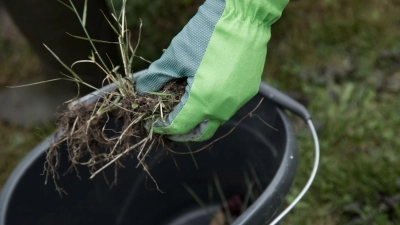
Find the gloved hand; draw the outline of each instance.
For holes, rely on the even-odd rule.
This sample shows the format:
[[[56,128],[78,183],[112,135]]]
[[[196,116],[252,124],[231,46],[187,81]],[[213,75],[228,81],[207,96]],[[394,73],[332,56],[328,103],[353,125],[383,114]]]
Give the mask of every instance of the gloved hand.
[[[158,91],[169,81],[176,78],[187,77],[186,91],[180,102],[168,116],[166,120],[159,119],[155,124],[154,132],[169,135],[170,139],[177,141],[202,141],[210,138],[219,126],[226,121],[242,106],[258,92],[267,51],[267,46],[271,33],[271,26],[280,16],[289,0],[207,0],[199,9],[197,13],[173,40],[160,59],[151,64],[147,72],[139,77],[136,82],[137,92],[142,95],[148,92]]]

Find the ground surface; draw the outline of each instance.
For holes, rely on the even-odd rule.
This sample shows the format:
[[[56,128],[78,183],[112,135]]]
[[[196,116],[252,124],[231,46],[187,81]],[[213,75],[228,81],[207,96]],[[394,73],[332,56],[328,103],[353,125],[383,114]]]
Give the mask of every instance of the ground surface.
[[[321,143],[322,155],[320,171],[313,186],[302,202],[285,219],[281,224],[400,224],[400,142],[398,129],[400,125],[399,103],[400,83],[400,18],[397,14],[400,10],[400,0],[352,0],[323,0],[319,1],[305,0],[293,0],[288,6],[282,18],[273,27],[264,79],[306,105],[311,113],[318,128]],[[40,69],[34,55],[17,33],[4,32],[3,23],[0,27],[0,88],[33,76],[40,76]],[[47,134],[51,131],[51,125],[40,124],[30,129],[24,129],[0,122],[0,187],[21,158]],[[293,116],[293,122],[298,133],[298,141],[302,157],[297,179],[289,200],[293,199],[307,179],[312,161],[312,142],[307,129],[301,121]],[[150,19],[142,18],[150,34],[157,33],[151,29]],[[171,27],[162,19],[156,25],[167,30]],[[190,1],[181,0],[180,7],[191,6]],[[156,13],[151,12],[151,21],[157,21]],[[137,1],[133,4],[143,5],[145,1]],[[160,3],[152,5],[159,8],[164,6]],[[148,35],[148,43],[152,43],[151,35]],[[145,54],[143,44],[141,50]]]

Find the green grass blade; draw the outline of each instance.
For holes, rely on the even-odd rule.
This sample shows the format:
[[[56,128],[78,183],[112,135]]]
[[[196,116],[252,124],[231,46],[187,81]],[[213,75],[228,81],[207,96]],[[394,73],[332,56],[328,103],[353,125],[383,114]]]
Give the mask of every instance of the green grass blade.
[[[195,200],[200,206],[201,207],[213,218],[215,217],[215,219],[218,225],[222,225],[221,221],[219,221],[218,217],[215,216],[215,213],[212,213],[210,210],[200,198],[190,186],[185,183],[182,183],[182,184],[189,193]]]
[[[244,212],[249,205],[250,198],[252,195],[252,189],[254,185],[255,184],[251,184],[247,187],[248,189],[246,195],[244,199],[244,201],[241,208],[241,212]]]
[[[188,184],[184,183],[182,184],[189,193],[201,207],[207,211],[209,211],[206,205],[205,204],[195,192]]]
[[[86,26],[87,12],[87,0],[85,0],[83,12],[82,19],[82,23],[85,28]]]
[[[80,81],[80,83],[95,90],[99,90],[99,89],[83,81]]]
[[[69,9],[73,11],[75,10],[72,8],[72,7],[65,3],[61,0],[57,0],[58,2],[62,4]]]
[[[127,65],[127,72],[126,77],[129,77],[130,73],[131,73],[130,68],[131,67],[129,54],[130,38],[130,34],[129,30],[125,29],[126,33],[125,39],[125,43],[124,47],[125,46],[124,50],[125,50],[126,61],[128,62]]]
[[[116,15],[116,11],[113,3],[113,0],[110,0],[112,10],[113,10],[114,15]]]
[[[249,206],[248,204],[250,200],[250,199],[254,202],[256,199],[256,197],[253,192],[254,182],[251,182],[251,181],[247,172],[244,173],[246,185],[247,187],[247,191],[241,208],[241,212],[242,212]]]
[[[146,93],[158,96],[178,96],[176,94],[172,94],[157,92],[146,92]]]
[[[31,86],[36,85],[42,84],[50,82],[58,81],[60,80],[75,81],[74,79],[62,78],[55,78],[57,79],[52,79],[44,81],[36,82],[28,84],[23,85],[11,86],[5,86],[8,88],[18,88]]]
[[[134,57],[135,57],[137,49],[140,43],[141,39],[142,22],[142,21],[139,17],[140,22],[139,31],[138,41],[135,47],[136,48],[132,50],[132,55],[130,59],[130,60],[131,65]]]
[[[93,41],[89,40],[91,39],[89,34],[87,30],[83,25],[82,20],[73,3],[72,0],[69,0],[71,7],[73,8],[76,15],[81,24],[84,31],[94,51],[97,55],[103,66],[109,74],[109,70],[107,66],[104,62],[104,61],[97,50],[96,46],[94,45]]]
[[[89,41],[97,42],[102,43],[115,44],[119,44],[118,42],[114,42],[106,41],[95,39],[84,37],[73,35],[69,33],[66,33],[69,35],[75,38],[84,40]]]
[[[135,56],[133,53],[129,59],[129,63],[132,65],[133,60],[135,57]]]
[[[91,88],[95,90],[99,90],[99,89],[87,83],[82,80],[76,80],[75,78],[71,78],[67,75],[61,72],[61,74],[67,77],[69,77],[70,79],[70,81],[78,82],[79,83]]]
[[[262,192],[263,190],[263,188],[260,180],[253,166],[249,163],[249,166],[251,174],[253,178],[254,179],[258,189],[260,189],[257,191]]]
[[[218,176],[214,173],[213,176],[215,185],[217,189],[219,195],[222,201],[223,206],[225,210],[227,221],[228,219],[228,221],[230,225],[233,221],[233,218],[229,209],[227,200],[226,199],[221,186]]]
[[[120,19],[122,18],[123,20],[124,11],[125,13],[126,4],[126,0],[123,0],[123,3],[122,4],[120,13],[118,17],[118,21],[122,20]],[[124,29],[124,26],[122,26],[122,29]]]
[[[43,44],[48,51],[54,56],[59,63],[71,73],[74,77],[75,78],[81,82],[82,82],[82,79],[69,67],[52,51],[49,47],[44,44]]]
[[[130,38],[130,32],[127,26],[127,20],[125,12],[124,14],[124,21],[123,19],[124,28],[123,28],[125,33],[126,33],[125,40],[126,46],[126,50],[125,48],[127,59],[129,58],[129,54]]]
[[[104,13],[102,10],[100,10],[104,17],[106,19],[110,26],[118,36],[120,35],[116,28],[114,26]]]

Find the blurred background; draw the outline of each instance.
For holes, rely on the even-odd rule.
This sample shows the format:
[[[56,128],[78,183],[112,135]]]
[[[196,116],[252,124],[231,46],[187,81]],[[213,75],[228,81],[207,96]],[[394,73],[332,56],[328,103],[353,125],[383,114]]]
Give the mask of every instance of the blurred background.
[[[400,0],[291,0],[281,18],[272,28],[272,38],[268,45],[268,55],[263,79],[305,105],[311,113],[316,124],[321,143],[322,155],[319,173],[308,194],[284,220],[281,224],[400,224],[400,115],[399,111],[400,73]],[[44,96],[55,95],[65,82],[52,83],[49,89],[39,88],[26,94],[22,89],[6,89],[6,87],[46,79],[50,70],[45,62],[38,57],[42,52],[31,44],[18,25],[18,16],[10,17],[0,0],[0,101],[0,111],[10,112],[35,110],[35,106],[24,107],[23,99],[40,102],[56,101],[48,107],[55,108],[44,118],[31,122],[18,123],[8,117],[0,121],[0,188],[20,160],[36,145],[54,130],[53,116],[56,105],[62,105],[62,98],[48,99]],[[137,35],[141,18],[143,22],[141,41],[137,54],[151,61],[156,60],[172,39],[195,13],[202,0],[130,0],[128,4],[128,20],[132,31]],[[311,170],[313,144],[305,123],[295,116],[291,116],[297,135],[301,158],[298,174],[288,202],[294,199],[308,178]],[[149,64],[138,60],[135,70],[145,69]],[[58,42],[66,48],[74,50],[74,45]],[[32,25],[33,32],[38,29],[46,35],[46,30]],[[21,104],[17,107],[14,102]]]

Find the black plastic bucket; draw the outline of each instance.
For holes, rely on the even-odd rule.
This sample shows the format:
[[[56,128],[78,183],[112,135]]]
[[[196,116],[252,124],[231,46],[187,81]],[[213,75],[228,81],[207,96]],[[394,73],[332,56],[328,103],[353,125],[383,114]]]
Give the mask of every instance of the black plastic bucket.
[[[199,168],[197,169],[191,155],[175,155],[176,164],[171,156],[165,156],[165,151],[159,150],[153,154],[149,160],[149,165],[153,176],[164,193],[148,189],[145,185],[155,187],[150,180],[146,182],[146,175],[140,168],[136,169],[137,160],[133,158],[125,162],[126,167],[120,170],[118,184],[110,189],[101,175],[92,180],[88,179],[89,174],[83,169],[80,173],[82,180],[78,179],[74,173],[61,177],[59,184],[70,194],[61,198],[52,183],[44,185],[43,167],[45,155],[52,137],[42,142],[22,161],[9,178],[0,195],[0,225],[66,224],[83,225],[91,224],[102,225],[184,225],[209,225],[213,213],[221,208],[221,200],[213,182],[214,174],[218,178],[226,198],[237,195],[243,198],[246,194],[248,185],[245,180],[245,173],[251,174],[250,170],[254,169],[263,191],[253,203],[237,218],[233,224],[259,225],[270,221],[282,204],[294,180],[298,158],[294,134],[289,120],[277,105],[266,98],[255,113],[279,131],[269,127],[256,117],[245,119],[230,135],[214,144],[212,148],[194,155]],[[255,108],[265,94],[261,92],[237,112],[234,117],[223,125],[214,136],[219,137],[227,132],[245,115]],[[207,207],[201,207],[182,184],[186,184],[200,197]],[[68,160],[64,156],[60,167],[65,170],[68,166]],[[191,149],[196,149],[205,143],[191,143]],[[188,151],[185,145],[176,151]],[[210,198],[210,183],[213,188],[213,197]]]

